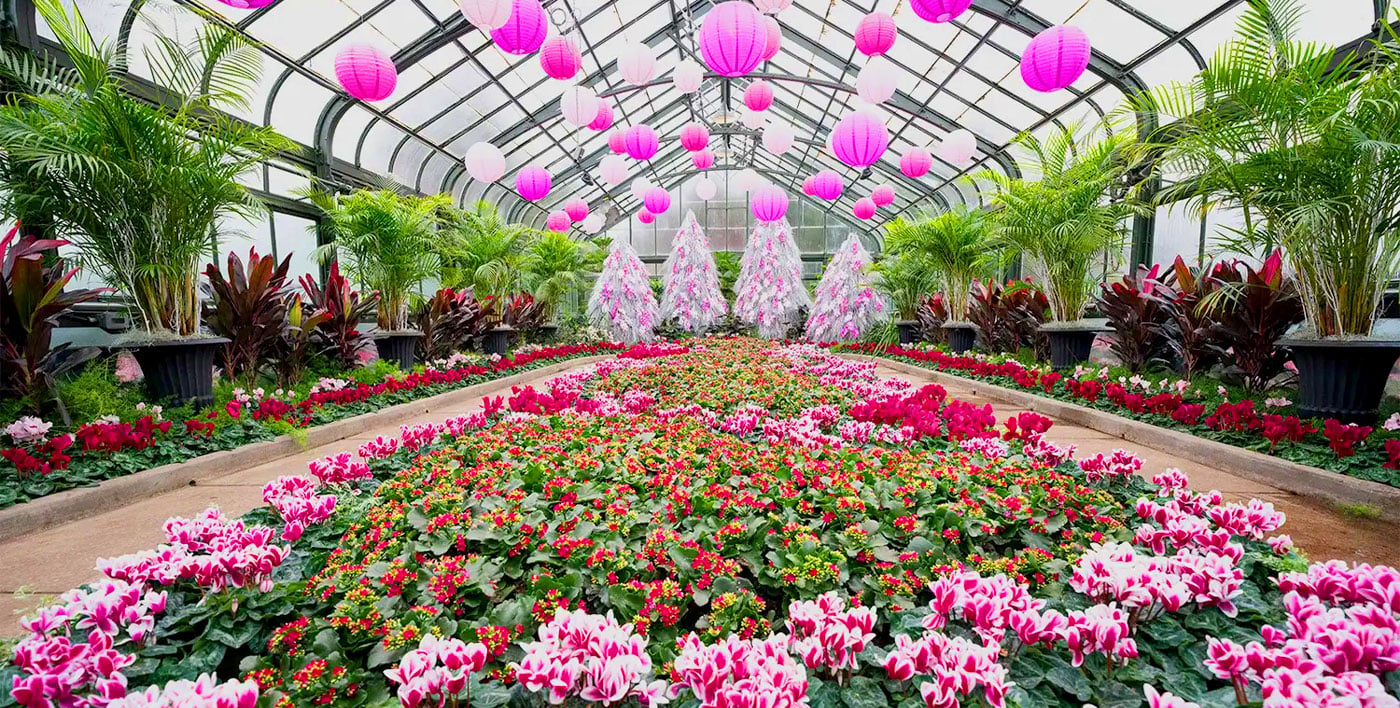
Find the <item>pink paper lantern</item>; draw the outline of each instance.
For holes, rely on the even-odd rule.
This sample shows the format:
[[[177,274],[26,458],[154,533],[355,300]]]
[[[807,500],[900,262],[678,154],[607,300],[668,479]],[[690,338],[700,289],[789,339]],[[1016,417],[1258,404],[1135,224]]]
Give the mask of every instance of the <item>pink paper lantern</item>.
[[[539,52],[539,59],[541,67],[546,74],[555,80],[567,80],[573,78],[581,67],[581,54],[572,41],[564,37],[554,37],[545,41]]]
[[[626,153],[625,130],[620,128],[610,133],[608,139],[608,146],[612,153],[619,155]]]
[[[645,194],[643,198],[643,203],[647,211],[653,214],[658,214],[665,213],[669,208],[671,204],[671,194],[665,189],[659,186],[650,188]]]
[[[910,6],[916,15],[929,22],[942,23],[948,22],[964,13],[971,7],[973,0],[910,0]]]
[[[515,179],[516,189],[522,198],[532,202],[541,200],[548,195],[552,187],[552,178],[548,171],[542,167],[531,165],[523,168],[518,172]]]
[[[699,36],[702,59],[713,72],[725,77],[736,77],[746,75],[760,64],[768,45],[767,30],[762,16],[750,3],[740,0],[729,0],[716,6],[706,14],[701,26]]]
[[[932,156],[928,151],[922,148],[913,148],[904,154],[900,160],[900,170],[906,176],[912,178],[919,178],[927,174],[932,166]]]
[[[809,176],[802,182],[802,189],[804,194],[808,196],[816,196],[815,185],[815,176]]]
[[[774,91],[772,86],[766,81],[760,79],[751,82],[744,91],[744,103],[750,110],[758,112],[765,111],[774,103]]]
[[[624,133],[624,144],[626,152],[632,159],[640,161],[650,160],[657,153],[659,146],[659,140],[654,130],[646,124],[640,124],[628,128]]]
[[[844,187],[843,181],[839,174],[831,170],[822,170],[812,177],[814,194],[819,198],[830,201],[838,199],[842,194]]]
[[[614,119],[613,109],[606,99],[600,99],[598,113],[594,120],[586,126],[591,130],[599,132],[609,129],[613,125]]]
[[[590,211],[588,203],[584,200],[580,198],[573,198],[566,202],[564,206],[564,210],[570,221],[576,223],[585,220],[589,215]]]
[[[693,166],[699,170],[706,170],[712,167],[715,162],[715,156],[708,148],[692,153],[691,157]]]
[[[790,201],[788,196],[781,188],[770,184],[759,188],[752,196],[750,201],[752,213],[757,220],[763,222],[769,222],[776,221],[784,217],[788,210]]]
[[[1030,88],[1042,92],[1051,92],[1071,86],[1087,69],[1091,54],[1091,46],[1087,35],[1079,28],[1069,25],[1058,25],[1049,28],[1036,35],[1023,51],[1020,66],[1022,78]]]
[[[697,152],[706,148],[709,142],[709,132],[704,126],[698,123],[689,123],[681,127],[679,134],[680,143],[685,150],[692,152]]]
[[[873,189],[870,197],[877,207],[884,207],[892,204],[895,198],[896,194],[894,187],[887,184],[877,186]]]
[[[392,59],[388,53],[372,45],[364,44],[355,44],[344,47],[336,56],[334,68],[338,81],[348,94],[357,99],[370,102],[379,101],[389,97],[395,90],[398,78],[397,70]]]
[[[654,223],[656,215],[644,209],[637,214],[637,219],[641,224],[648,225]]]
[[[549,212],[546,221],[546,229],[554,232],[565,233],[569,230],[571,223],[570,217],[564,210]]]
[[[875,215],[877,208],[875,203],[871,198],[865,197],[856,201],[853,207],[853,213],[858,219],[867,220],[871,218]]]
[[[501,27],[491,31],[491,36],[494,42],[501,50],[514,55],[526,55],[534,52],[542,46],[547,36],[548,26],[546,13],[538,0],[513,0],[510,19]]]
[[[761,18],[764,24],[765,36],[765,46],[762,58],[764,62],[772,59],[777,55],[781,48],[782,40],[782,32],[781,27],[776,18],[766,15]]]
[[[891,49],[897,38],[897,30],[894,18],[883,12],[872,12],[863,17],[856,29],[854,37],[857,50],[867,56],[876,56],[884,54]]]
[[[888,132],[879,119],[869,113],[858,111],[849,114],[840,120],[831,134],[831,146],[834,153],[841,162],[853,167],[867,167],[877,162],[887,149],[889,140]]]
[[[222,4],[239,9],[258,9],[272,4],[275,0],[219,0]]]

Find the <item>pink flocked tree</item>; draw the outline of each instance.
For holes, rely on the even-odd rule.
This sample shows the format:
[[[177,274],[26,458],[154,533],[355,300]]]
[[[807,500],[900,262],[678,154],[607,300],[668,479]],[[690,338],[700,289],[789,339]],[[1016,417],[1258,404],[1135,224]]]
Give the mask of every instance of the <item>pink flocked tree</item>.
[[[750,240],[741,261],[741,272],[736,284],[735,316],[742,321],[756,326],[760,336],[771,339],[783,338],[789,327],[798,322],[802,310],[811,306],[812,301],[803,284],[801,258],[786,218],[773,222],[760,223]]]
[[[654,340],[654,328],[659,320],[659,308],[651,288],[649,276],[639,257],[629,244],[614,243],[595,284],[588,305],[589,317],[595,325],[605,330],[613,341],[631,343]]]
[[[858,340],[872,325],[889,317],[889,305],[873,286],[870,270],[872,259],[856,235],[851,235],[842,244],[828,265],[816,291],[816,299],[806,326],[806,336],[810,341],[822,342]]]
[[[693,333],[702,333],[719,322],[729,309],[721,291],[714,259],[708,239],[692,211],[688,212],[681,228],[673,240],[673,249],[663,272],[664,288],[660,310],[662,319],[675,321],[680,328]]]

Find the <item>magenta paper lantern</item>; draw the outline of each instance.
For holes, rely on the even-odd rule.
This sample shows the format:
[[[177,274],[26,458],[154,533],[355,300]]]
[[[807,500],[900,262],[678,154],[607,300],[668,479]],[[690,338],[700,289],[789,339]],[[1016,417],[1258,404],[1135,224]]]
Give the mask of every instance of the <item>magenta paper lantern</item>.
[[[912,178],[920,178],[929,172],[932,166],[932,156],[928,151],[922,148],[913,148],[904,154],[900,160],[900,170],[906,176]]]
[[[1090,61],[1091,45],[1087,35],[1079,28],[1069,25],[1058,25],[1049,28],[1036,35],[1023,51],[1020,67],[1022,78],[1030,88],[1042,92],[1051,92],[1068,87],[1084,73]]]
[[[884,207],[892,204],[895,198],[896,194],[894,187],[887,184],[877,186],[873,189],[870,197],[877,207]]]
[[[781,27],[776,18],[766,15],[762,17],[765,33],[765,47],[762,57],[763,61],[768,61],[772,59],[777,55],[781,48],[782,40],[782,32]]]
[[[815,183],[815,176],[809,176],[802,182],[802,189],[804,194],[808,196],[815,196],[816,194],[814,183]]]
[[[973,0],[910,0],[910,6],[916,15],[929,22],[942,23],[948,22],[964,13],[971,7]]]
[[[546,74],[555,80],[567,80],[574,77],[581,66],[581,54],[572,41],[564,37],[554,37],[545,41],[539,52],[539,59],[541,67]]]
[[[884,54],[891,49],[897,38],[897,30],[894,18],[883,12],[872,12],[863,17],[856,29],[854,36],[856,47],[861,53],[867,56],[876,56]]]
[[[219,0],[222,4],[239,9],[258,9],[272,4],[275,0]]]
[[[858,219],[867,220],[871,218],[875,215],[877,208],[875,203],[870,197],[865,197],[856,201],[853,207],[853,213]]]
[[[692,152],[697,152],[705,149],[708,145],[710,136],[708,130],[702,125],[698,123],[689,123],[681,127],[679,134],[680,143],[685,150]]]
[[[569,230],[571,223],[570,217],[565,211],[559,210],[548,213],[546,221],[546,229],[554,232],[565,233]]]
[[[759,65],[768,46],[767,31],[762,16],[750,3],[739,0],[729,0],[714,7],[704,18],[699,33],[701,56],[711,70],[724,77],[736,77],[746,75]]]
[[[334,68],[338,81],[348,94],[357,99],[371,102],[383,100],[391,95],[396,87],[398,78],[397,70],[392,59],[388,53],[372,45],[364,44],[355,44],[344,47],[336,56]]]
[[[608,139],[609,149],[615,154],[620,155],[626,153],[626,148],[625,135],[626,129],[619,128],[610,133]]]
[[[699,170],[706,170],[712,167],[715,162],[715,156],[708,148],[692,153],[691,158],[694,167]]]
[[[757,221],[766,222],[776,221],[784,217],[788,210],[790,201],[788,196],[781,188],[770,184],[759,188],[751,197],[751,210]]]
[[[651,224],[655,221],[656,215],[644,209],[637,214],[637,218],[639,222],[645,225]]]
[[[501,27],[491,31],[491,36],[496,45],[502,50],[512,55],[526,55],[534,52],[542,46],[547,36],[548,29],[545,11],[538,0],[513,0],[510,19]]]
[[[768,82],[760,79],[750,83],[744,91],[744,103],[750,110],[758,112],[767,110],[772,104],[774,100],[774,90]]]
[[[548,171],[542,167],[531,165],[523,168],[518,172],[515,179],[516,189],[523,199],[533,202],[542,199],[548,195],[552,187],[552,178]]]
[[[657,153],[659,146],[658,138],[654,130],[646,124],[641,124],[628,128],[624,133],[624,144],[626,152],[632,159],[640,161],[650,160]]]
[[[671,202],[671,195],[667,190],[661,187],[653,187],[644,194],[643,203],[647,211],[653,214],[659,214],[664,213],[669,209]]]
[[[565,203],[564,207],[564,211],[570,220],[575,223],[585,220],[590,215],[590,210],[586,201],[580,198],[573,198]]]
[[[604,99],[600,99],[597,115],[592,122],[586,126],[593,131],[600,132],[608,129],[613,125],[614,119],[614,115],[613,110],[608,102]]]
[[[830,201],[837,199],[841,196],[844,186],[842,179],[839,174],[831,170],[822,170],[812,177],[814,193],[819,198]]]
[[[888,147],[889,137],[886,129],[879,119],[869,113],[858,111],[849,114],[840,120],[833,130],[831,137],[831,146],[834,153],[841,162],[853,167],[867,167],[877,162]]]

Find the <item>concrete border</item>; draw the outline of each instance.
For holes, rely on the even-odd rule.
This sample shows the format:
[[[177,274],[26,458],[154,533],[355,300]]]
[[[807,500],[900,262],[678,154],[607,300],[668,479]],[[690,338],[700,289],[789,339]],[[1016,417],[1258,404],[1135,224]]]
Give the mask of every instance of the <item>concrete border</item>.
[[[926,376],[935,382],[953,382],[972,389],[975,394],[998,400],[1148,447],[1164,451],[1251,480],[1267,484],[1298,495],[1332,503],[1363,504],[1379,510],[1379,519],[1400,524],[1400,489],[1301,464],[1205,438],[1028,392],[1015,390],[889,358],[843,353],[846,357],[877,363],[907,374]]]
[[[0,510],[0,542],[5,541],[147,499],[153,496],[239,472],[283,458],[301,454],[305,450],[356,436],[377,428],[394,425],[434,410],[527,380],[611,358],[614,354],[573,358],[458,389],[307,429],[304,446],[288,435],[145,470],[100,482],[95,486],[67,490],[22,503]]]

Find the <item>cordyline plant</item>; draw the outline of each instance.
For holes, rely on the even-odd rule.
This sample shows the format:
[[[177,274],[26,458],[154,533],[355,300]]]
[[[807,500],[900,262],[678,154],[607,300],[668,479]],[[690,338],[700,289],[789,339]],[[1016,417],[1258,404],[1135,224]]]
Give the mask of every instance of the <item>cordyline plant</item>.
[[[285,328],[274,360],[277,368],[279,384],[284,387],[292,386],[301,379],[322,325],[328,322],[332,316],[327,312],[313,308],[309,311],[303,303],[301,295],[294,293],[288,297]]]
[[[1269,382],[1282,373],[1288,356],[1277,344],[1291,327],[1304,320],[1304,307],[1295,283],[1284,275],[1281,255],[1277,251],[1267,257],[1258,270],[1243,261],[1235,260],[1216,264],[1210,274],[1213,290],[1203,303],[1214,319],[1215,346],[1219,356],[1238,372],[1245,387],[1256,392],[1267,389]]]
[[[1166,316],[1166,321],[1154,326],[1167,343],[1175,357],[1185,378],[1189,379],[1206,370],[1216,361],[1217,351],[1213,344],[1215,340],[1215,322],[1204,303],[1216,284],[1208,275],[1190,267],[1179,255],[1172,266],[1173,274],[1144,295],[1149,299],[1157,302]]]
[[[986,275],[996,260],[996,253],[989,246],[994,227],[994,218],[982,210],[971,210],[962,205],[936,216],[911,223],[896,218],[886,226],[885,249],[892,253],[908,253],[919,259],[941,278],[951,321],[966,322],[970,287],[976,278]]]
[[[323,313],[325,317],[315,329],[314,343],[319,353],[329,357],[347,370],[359,364],[359,352],[368,342],[368,336],[359,329],[360,322],[376,311],[379,298],[377,291],[365,296],[354,290],[349,281],[340,271],[338,263],[332,262],[324,286],[319,284],[311,274],[302,276],[300,283],[313,312]]]
[[[1110,348],[1123,364],[1135,373],[1140,373],[1150,364],[1164,361],[1169,348],[1164,327],[1171,319],[1171,299],[1153,297],[1159,290],[1167,286],[1159,276],[1160,267],[1139,265],[1133,273],[1125,274],[1119,282],[1101,284],[1097,303],[1114,333]]]
[[[947,338],[947,332],[942,328],[949,318],[949,312],[946,300],[942,293],[934,293],[923,298],[919,305],[917,318],[919,322],[920,332],[923,339],[930,342],[939,343],[945,342]]]
[[[228,376],[251,384],[275,354],[282,342],[287,319],[290,255],[279,264],[271,255],[260,255],[250,247],[246,264],[236,253],[229,253],[226,264],[227,275],[214,264],[208,264],[205,273],[214,295],[204,306],[205,322],[213,333],[230,341],[221,348],[218,364]]]
[[[428,361],[445,358],[460,350],[469,338],[480,332],[484,314],[482,308],[470,290],[457,291],[451,288],[442,288],[435,293],[433,297],[423,303],[414,316],[413,324],[423,335],[417,342],[422,361]]]

